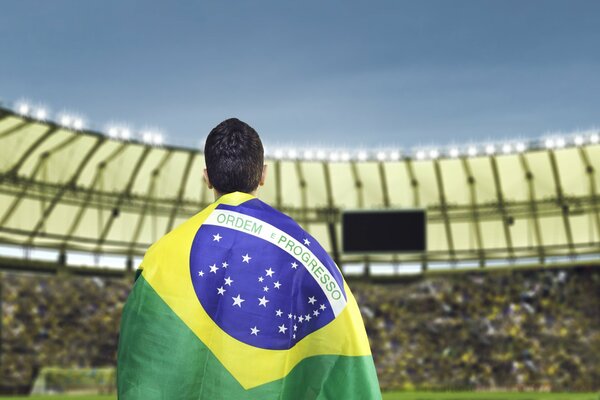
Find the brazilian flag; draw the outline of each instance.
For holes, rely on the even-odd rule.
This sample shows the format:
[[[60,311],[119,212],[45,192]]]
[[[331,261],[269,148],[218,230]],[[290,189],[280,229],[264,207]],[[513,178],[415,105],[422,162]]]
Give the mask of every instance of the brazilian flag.
[[[162,238],[148,250],[142,263],[142,271],[123,310],[118,355],[118,393],[121,400],[184,399],[380,399],[381,395],[367,337],[357,304],[336,265],[319,243],[290,218],[249,194],[237,192],[227,194]]]

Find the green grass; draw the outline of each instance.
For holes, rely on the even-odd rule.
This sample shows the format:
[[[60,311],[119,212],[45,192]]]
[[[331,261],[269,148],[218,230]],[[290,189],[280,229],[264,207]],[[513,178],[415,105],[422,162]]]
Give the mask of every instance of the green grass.
[[[600,394],[596,393],[533,393],[511,392],[485,393],[465,392],[388,392],[383,395],[383,400],[506,400],[600,400]],[[116,396],[85,395],[87,396],[66,396],[57,395],[53,396],[6,397],[0,397],[0,400],[57,400],[61,399],[74,400],[116,400]]]

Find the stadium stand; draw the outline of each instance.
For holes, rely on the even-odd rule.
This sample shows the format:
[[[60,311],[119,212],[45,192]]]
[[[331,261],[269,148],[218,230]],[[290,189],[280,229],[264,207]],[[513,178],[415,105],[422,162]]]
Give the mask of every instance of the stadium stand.
[[[592,267],[562,269],[506,270],[423,276],[406,282],[350,282],[361,307],[383,389],[414,389],[493,390],[506,389],[600,391],[600,269]],[[44,367],[103,367],[115,365],[120,313],[131,284],[129,279],[47,276],[38,274],[2,273],[2,392],[28,393],[37,373]]]
[[[404,153],[397,150],[291,149],[269,152],[270,179],[260,194],[263,200],[294,217],[321,243],[347,275],[359,273],[350,284],[361,305],[383,389],[473,389],[600,390],[600,194],[600,136],[596,130],[526,142],[484,143],[442,149],[426,148]],[[0,246],[1,300],[0,392],[27,393],[42,369],[114,367],[120,312],[131,286],[133,270],[150,244],[212,201],[212,194],[201,184],[204,161],[200,150],[165,145],[155,140],[147,144],[118,129],[108,135],[37,118],[35,111],[19,112],[0,107]],[[424,209],[427,214],[427,251],[402,254],[344,254],[341,250],[341,210]]]

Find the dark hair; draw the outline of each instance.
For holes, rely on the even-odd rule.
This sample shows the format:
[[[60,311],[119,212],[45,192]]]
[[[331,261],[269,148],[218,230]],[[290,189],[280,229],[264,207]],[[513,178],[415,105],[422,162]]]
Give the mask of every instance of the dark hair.
[[[222,122],[213,129],[208,136],[205,143],[204,152],[207,173],[211,184],[219,193],[229,193],[237,191],[248,193],[252,192],[258,187],[262,174],[264,158],[264,149],[258,133],[246,123],[236,118],[231,118]]]

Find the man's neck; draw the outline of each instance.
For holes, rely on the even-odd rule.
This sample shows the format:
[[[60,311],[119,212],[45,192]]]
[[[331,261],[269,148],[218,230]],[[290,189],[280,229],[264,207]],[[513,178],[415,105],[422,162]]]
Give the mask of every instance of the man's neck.
[[[224,193],[221,193],[219,192],[215,189],[213,189],[215,201],[217,201],[220,197],[224,195]],[[255,197],[257,197],[258,189],[257,187],[257,189],[253,191],[248,193],[249,194]]]

